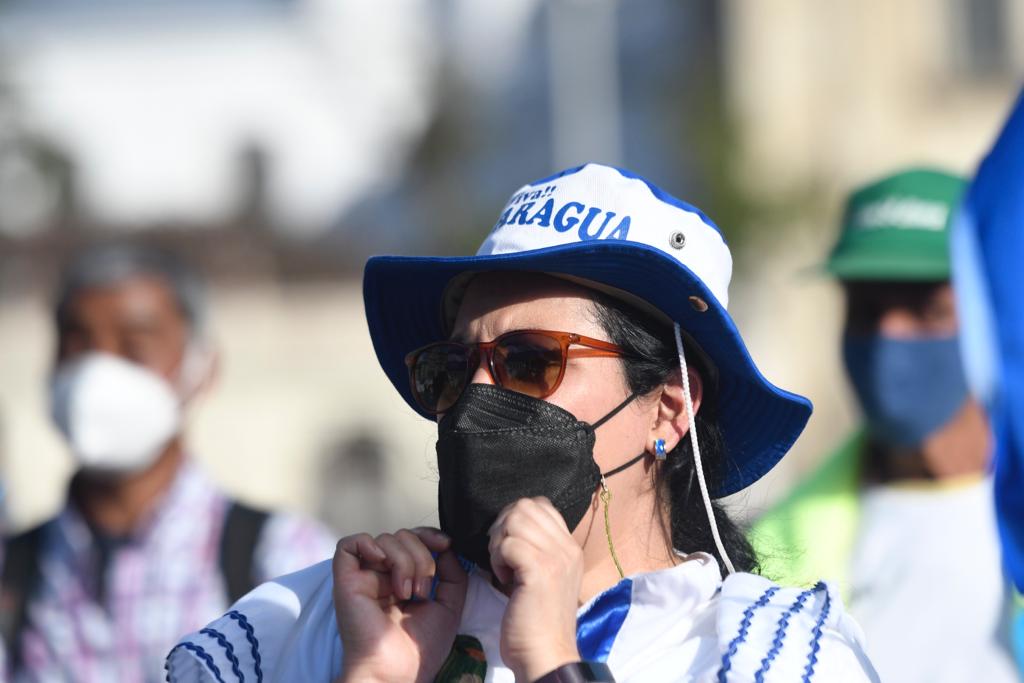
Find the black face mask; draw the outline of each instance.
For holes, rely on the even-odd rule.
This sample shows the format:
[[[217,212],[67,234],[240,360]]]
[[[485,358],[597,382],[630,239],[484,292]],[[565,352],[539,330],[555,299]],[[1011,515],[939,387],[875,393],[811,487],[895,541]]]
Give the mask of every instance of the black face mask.
[[[441,529],[452,538],[455,551],[485,569],[490,570],[487,532],[503,508],[521,498],[546,496],[563,517],[571,532],[581,521],[602,478],[618,473],[642,459],[644,453],[603,475],[594,460],[595,429],[611,418],[637,397],[635,393],[592,425],[578,420],[571,413],[543,400],[492,385],[472,384],[465,388],[459,400],[443,417],[438,428],[437,455],[439,474],[438,500]]]

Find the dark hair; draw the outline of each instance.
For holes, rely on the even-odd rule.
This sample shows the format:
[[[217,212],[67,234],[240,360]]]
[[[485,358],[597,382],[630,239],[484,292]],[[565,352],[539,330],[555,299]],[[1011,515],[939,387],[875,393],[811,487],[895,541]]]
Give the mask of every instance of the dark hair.
[[[673,331],[665,324],[611,297],[599,295],[595,305],[597,321],[604,329],[612,342],[624,348],[631,355],[621,358],[630,390],[641,395],[651,392],[680,370]],[[696,476],[690,438],[684,438],[655,470],[655,497],[668,513],[672,546],[682,552],[706,551],[716,558],[723,573],[726,569],[714,540]],[[726,448],[717,419],[717,391],[714,369],[691,344],[683,341],[688,365],[700,374],[703,384],[703,399],[695,419],[705,478],[710,490],[721,481],[726,457]],[[756,554],[743,533],[717,502],[712,504],[723,546],[737,571],[754,571],[759,568]]]
[[[165,282],[188,325],[192,336],[202,336],[205,330],[206,310],[204,285],[198,275],[183,261],[173,253],[154,247],[130,243],[108,243],[90,248],[76,256],[62,271],[55,299],[55,318],[59,333],[67,327],[72,300],[82,290],[116,285],[131,278],[142,276],[154,277]]]

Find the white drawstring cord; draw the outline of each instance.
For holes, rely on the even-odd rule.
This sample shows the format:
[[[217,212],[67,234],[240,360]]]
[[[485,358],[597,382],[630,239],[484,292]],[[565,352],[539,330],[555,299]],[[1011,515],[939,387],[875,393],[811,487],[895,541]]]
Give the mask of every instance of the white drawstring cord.
[[[695,468],[704,504],[717,550],[729,574],[735,573],[734,567],[722,543],[716,521],[703,470],[697,435],[689,383],[687,366],[683,347],[680,327],[678,323],[673,323],[676,343],[681,371],[685,405],[689,424],[689,431],[692,447]]]

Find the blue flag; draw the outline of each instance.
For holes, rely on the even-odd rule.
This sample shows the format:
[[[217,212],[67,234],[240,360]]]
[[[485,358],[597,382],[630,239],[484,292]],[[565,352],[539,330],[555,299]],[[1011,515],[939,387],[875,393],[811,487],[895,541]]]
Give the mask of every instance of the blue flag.
[[[993,458],[995,501],[1005,568],[1020,593],[1024,591],[1024,92],[989,154],[984,158],[962,204],[951,240],[954,283],[957,295],[964,363],[973,392],[984,404],[990,416],[995,442]]]

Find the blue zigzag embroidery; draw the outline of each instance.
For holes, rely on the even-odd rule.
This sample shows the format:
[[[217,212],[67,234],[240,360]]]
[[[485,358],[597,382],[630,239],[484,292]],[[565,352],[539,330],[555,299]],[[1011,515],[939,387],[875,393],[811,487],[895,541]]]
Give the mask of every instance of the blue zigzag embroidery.
[[[224,683],[221,673],[219,669],[214,662],[212,656],[201,647],[190,642],[186,641],[175,646],[168,655],[165,665],[165,670],[167,671],[166,680],[170,683],[170,676],[169,665],[172,655],[179,649],[185,649],[193,653],[204,662],[207,667],[213,674],[217,683]]]
[[[723,655],[721,667],[718,673],[718,683],[727,683],[727,674],[732,665],[732,659],[735,655],[740,644],[745,641],[755,611],[767,604],[773,595],[780,590],[780,586],[771,586],[762,594],[758,600],[745,609],[738,633],[730,643],[727,652]]]
[[[760,669],[755,674],[755,683],[762,683],[773,661],[782,648],[784,638],[791,618],[802,610],[808,598],[821,590],[825,589],[825,584],[819,581],[813,588],[801,592],[787,611],[780,617],[771,648],[762,661]]]
[[[199,633],[213,638],[224,649],[225,655],[232,667],[232,671],[236,676],[240,683],[244,683],[244,676],[240,670],[239,661],[234,652],[234,648],[224,635],[212,628],[205,628],[199,631]]]
[[[238,622],[239,626],[242,628],[251,647],[251,652],[253,659],[257,683],[262,683],[263,677],[261,666],[261,657],[259,653],[259,644],[253,628],[244,615],[236,610],[232,610],[225,615]]]
[[[817,655],[820,649],[820,642],[823,626],[828,616],[831,605],[831,597],[826,587],[824,602],[821,613],[812,632],[811,648],[808,659],[808,663],[806,667],[804,675],[802,679],[803,683],[809,683],[814,672],[814,668],[817,662]]]

